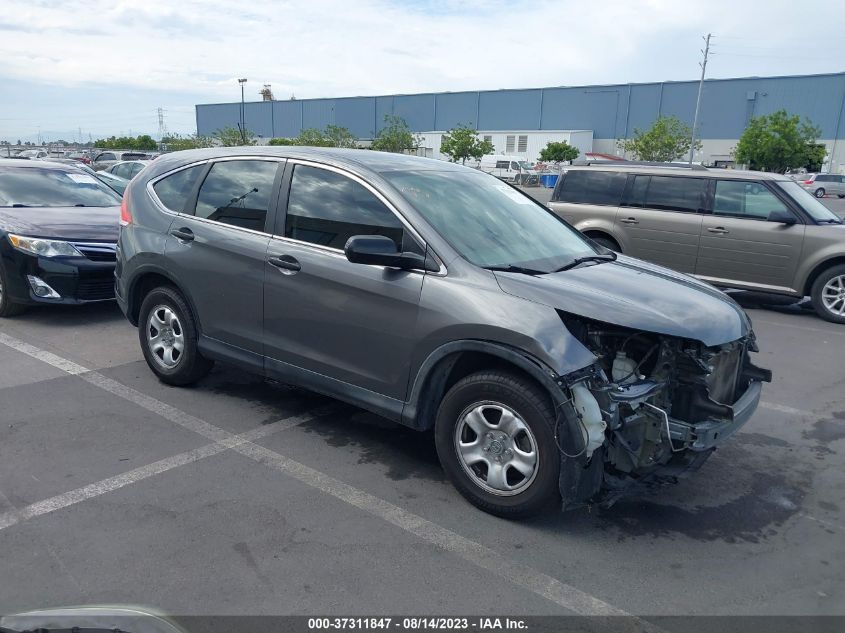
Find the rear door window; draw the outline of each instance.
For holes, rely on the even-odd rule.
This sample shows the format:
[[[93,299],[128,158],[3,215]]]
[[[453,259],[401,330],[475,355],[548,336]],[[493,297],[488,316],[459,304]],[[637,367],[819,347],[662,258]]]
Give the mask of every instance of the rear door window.
[[[153,186],[156,195],[160,202],[169,210],[180,213],[185,212],[185,208],[198,176],[206,165],[196,165],[172,174],[156,182]]]
[[[692,178],[680,176],[652,176],[636,175],[627,202],[627,206],[673,211],[696,213],[705,207],[707,192],[707,180],[702,178]]]
[[[762,184],[752,182],[733,180],[718,180],[716,184],[713,208],[713,215],[763,220],[767,219],[772,211],[781,211],[789,213],[787,206]]]
[[[622,172],[608,172],[588,170],[568,170],[556,194],[555,201],[560,202],[619,206],[628,175]]]
[[[256,231],[265,231],[266,220],[274,190],[274,183],[281,163],[276,161],[258,160],[233,160],[214,163],[199,190],[195,213],[196,217]]]

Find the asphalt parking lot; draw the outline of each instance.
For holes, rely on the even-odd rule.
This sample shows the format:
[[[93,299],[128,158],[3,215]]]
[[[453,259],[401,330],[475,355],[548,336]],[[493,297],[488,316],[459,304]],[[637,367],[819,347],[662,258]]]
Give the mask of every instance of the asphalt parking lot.
[[[0,613],[69,604],[124,603],[148,605],[173,614],[614,614],[845,614],[845,373],[842,362],[845,328],[823,321],[806,309],[758,296],[741,295],[755,326],[761,351],[756,361],[775,375],[753,420],[692,478],[648,496],[623,500],[610,509],[591,508],[511,523],[480,512],[465,502],[443,477],[430,435],[418,434],[351,407],[218,365],[209,377],[193,388],[172,388],[157,382],[142,359],[136,333],[113,304],[34,310],[0,324]],[[845,216],[844,200],[825,201]]]

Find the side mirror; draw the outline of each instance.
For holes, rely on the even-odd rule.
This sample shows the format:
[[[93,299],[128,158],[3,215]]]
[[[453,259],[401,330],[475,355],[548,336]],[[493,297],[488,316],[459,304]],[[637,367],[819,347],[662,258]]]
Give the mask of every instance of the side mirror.
[[[770,211],[767,220],[770,222],[781,223],[789,226],[794,225],[798,222],[795,217],[791,212],[781,209]]]
[[[412,269],[418,269],[436,272],[439,268],[436,263],[425,257],[416,253],[399,251],[395,242],[389,237],[377,235],[361,235],[350,237],[343,248],[347,259],[352,263],[372,265],[379,265],[407,270]]]

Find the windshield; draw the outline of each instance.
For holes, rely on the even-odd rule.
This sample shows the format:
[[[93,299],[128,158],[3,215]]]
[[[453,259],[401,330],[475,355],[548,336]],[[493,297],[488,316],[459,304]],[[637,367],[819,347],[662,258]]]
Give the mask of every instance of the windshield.
[[[120,205],[120,199],[114,191],[92,176],[77,170],[69,171],[46,168],[24,168],[0,167],[0,207],[71,207],[75,206],[98,207],[106,207]]]
[[[404,198],[469,262],[482,267],[501,267],[516,266],[546,272],[554,271],[581,256],[597,254],[584,238],[540,204],[492,176],[482,173],[421,171],[417,172],[387,172],[382,175],[396,187]]]
[[[796,181],[777,181],[777,185],[785,192],[805,211],[817,222],[828,222],[835,221],[837,224],[841,222],[840,218],[817,199],[803,188]]]
[[[519,161],[519,164],[522,169],[530,170],[534,169],[534,165],[526,161]]]

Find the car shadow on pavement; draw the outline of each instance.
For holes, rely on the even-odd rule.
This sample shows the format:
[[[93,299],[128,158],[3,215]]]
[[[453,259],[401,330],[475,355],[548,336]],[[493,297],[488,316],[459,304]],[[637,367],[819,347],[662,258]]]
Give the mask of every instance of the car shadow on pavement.
[[[28,307],[26,311],[7,320],[16,323],[35,324],[48,326],[53,325],[60,325],[65,328],[75,326],[89,326],[116,322],[127,321],[115,301],[106,301],[77,305],[40,305]]]

